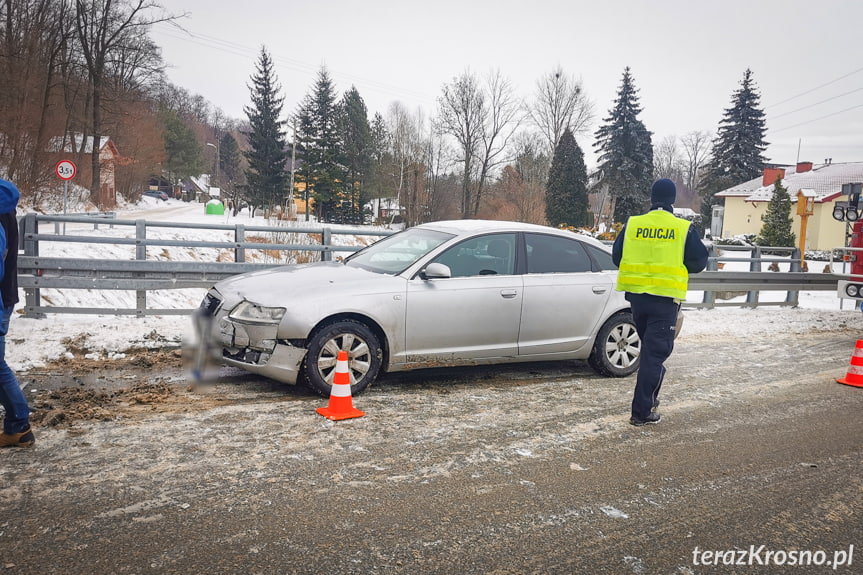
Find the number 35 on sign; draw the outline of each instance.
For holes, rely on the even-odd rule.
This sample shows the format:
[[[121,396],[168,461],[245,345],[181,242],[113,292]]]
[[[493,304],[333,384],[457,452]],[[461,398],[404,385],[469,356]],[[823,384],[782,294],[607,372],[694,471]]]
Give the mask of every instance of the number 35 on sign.
[[[70,180],[75,177],[77,171],[76,166],[72,161],[66,160],[61,160],[56,166],[55,171],[59,178],[63,180]]]

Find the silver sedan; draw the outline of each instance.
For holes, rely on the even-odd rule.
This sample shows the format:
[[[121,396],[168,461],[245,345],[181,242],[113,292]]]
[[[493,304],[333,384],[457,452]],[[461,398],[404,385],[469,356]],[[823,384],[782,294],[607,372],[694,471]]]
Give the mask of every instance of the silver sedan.
[[[624,294],[614,289],[617,272],[608,247],[590,237],[548,227],[520,223],[478,220],[459,220],[428,223],[388,236],[340,261],[293,265],[239,275],[218,283],[207,293],[194,322],[201,342],[210,342],[208,355],[217,361],[286,383],[304,382],[323,396],[329,395],[339,350],[348,352],[353,395],[362,391],[382,373],[430,367],[558,360],[586,360],[600,374],[623,377],[638,369],[640,344]]]

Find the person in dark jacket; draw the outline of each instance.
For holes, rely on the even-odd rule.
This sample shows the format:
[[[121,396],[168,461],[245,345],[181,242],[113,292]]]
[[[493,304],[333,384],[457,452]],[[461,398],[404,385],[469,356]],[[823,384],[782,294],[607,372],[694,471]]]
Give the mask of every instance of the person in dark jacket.
[[[0,447],[28,447],[33,445],[35,438],[30,426],[30,413],[28,404],[15,375],[5,360],[5,339],[15,304],[19,301],[17,281],[18,231],[16,208],[19,197],[19,191],[13,183],[0,179],[0,252],[3,256],[3,264],[0,268],[0,318],[0,402],[5,410],[2,435],[0,433]]]
[[[625,298],[630,302],[633,318],[641,343],[640,363],[632,402],[630,423],[637,426],[660,423],[661,416],[656,410],[659,405],[659,393],[666,370],[663,363],[672,353],[678,314],[688,287],[688,274],[702,271],[707,266],[708,252],[697,232],[688,221],[673,215],[673,204],[676,199],[676,186],[670,179],[660,179],[653,184],[651,192],[651,207],[649,213],[631,217],[614,242],[612,256],[619,269],[616,290],[626,292]]]

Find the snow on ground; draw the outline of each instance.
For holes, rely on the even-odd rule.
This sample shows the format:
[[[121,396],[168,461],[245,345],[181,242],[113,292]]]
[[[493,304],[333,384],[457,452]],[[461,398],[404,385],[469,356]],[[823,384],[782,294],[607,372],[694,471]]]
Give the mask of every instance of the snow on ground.
[[[187,315],[143,317],[103,315],[49,314],[44,320],[14,315],[6,343],[6,359],[14,370],[25,371],[70,354],[69,348],[87,349],[92,357],[110,360],[121,356],[128,348],[178,346],[192,337],[191,319]],[[850,300],[840,300],[833,290],[800,293],[800,305],[796,308],[768,306],[758,308],[726,307],[709,310],[691,309],[686,310],[683,335],[732,335],[739,336],[776,331],[801,334],[834,326],[863,324],[863,316]],[[220,224],[271,225],[262,217],[250,218],[246,210],[236,217],[229,215],[206,215],[204,204],[190,204],[175,200],[164,201],[144,197],[139,204],[121,208],[116,217],[121,220],[145,219],[149,221]],[[128,292],[42,289],[42,299],[55,306],[102,307],[134,307],[134,294]],[[149,306],[163,308],[194,308],[206,293],[202,288],[147,293]],[[169,248],[149,247],[147,259],[216,261],[219,254],[213,249]],[[92,225],[67,223],[66,234],[132,237],[135,229],[118,226],[114,228],[102,223],[97,232]],[[134,246],[97,245],[87,244],[87,257],[134,259]],[[212,240],[215,234],[211,231],[195,230],[176,231],[165,228],[148,231],[148,238]],[[42,256],[81,257],[81,244],[59,243],[40,245]],[[363,245],[377,238],[370,236],[356,238],[341,236],[334,243],[342,245]],[[762,294],[761,301],[783,301],[784,293]],[[811,270],[822,270],[825,262],[808,262]],[[726,269],[748,269],[748,264],[726,264]],[[699,302],[702,292],[691,292],[689,302]],[[24,306],[24,293],[21,289],[18,311]],[[313,223],[298,222],[291,225],[318,227]],[[298,243],[295,236],[284,243]],[[728,301],[742,302],[744,297]]]

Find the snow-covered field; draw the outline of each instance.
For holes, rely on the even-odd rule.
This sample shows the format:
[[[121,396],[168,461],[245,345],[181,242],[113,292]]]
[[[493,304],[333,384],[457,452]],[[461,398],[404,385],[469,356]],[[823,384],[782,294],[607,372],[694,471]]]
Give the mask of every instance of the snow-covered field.
[[[131,347],[178,346],[191,337],[191,320],[189,316],[162,316],[139,318],[128,316],[61,314],[50,314],[44,319],[32,319],[22,316],[14,316],[7,339],[6,358],[14,370],[22,371],[39,367],[68,353],[69,341],[76,341],[78,348],[87,348],[93,357],[112,360]],[[840,300],[833,291],[801,292],[799,308],[769,306],[753,309],[734,307],[687,311],[682,338],[689,334],[732,334],[742,337],[774,331],[803,334],[841,324],[863,326],[863,316],[850,300]],[[123,220],[144,219],[149,221],[223,224],[269,225],[263,218],[250,219],[246,211],[235,217],[206,215],[204,204],[189,204],[175,200],[163,201],[144,197],[139,204],[122,208],[116,217]],[[105,306],[134,307],[134,295],[127,292],[76,290],[60,291],[44,289],[41,296],[52,304],[84,307]],[[148,294],[149,307],[170,308],[191,308],[199,304],[205,290],[185,289]],[[214,249],[192,250],[188,248],[151,248],[150,259],[215,261],[217,254]],[[134,247],[106,245],[88,246],[88,257],[131,259],[134,253]],[[129,234],[128,230],[101,225],[97,233],[90,224],[67,224],[67,233],[111,235]],[[80,244],[44,244],[41,256],[80,257]],[[182,239],[212,239],[212,231],[183,230]],[[177,237],[177,231],[165,230],[148,233],[148,237]],[[810,270],[821,270],[824,262],[810,262]],[[689,300],[700,301],[702,293],[693,291]],[[347,237],[340,237],[337,244],[351,244]],[[358,238],[357,245],[367,243],[372,238]],[[24,306],[24,295],[21,289],[19,309]],[[733,265],[726,265],[726,269],[735,269]]]

